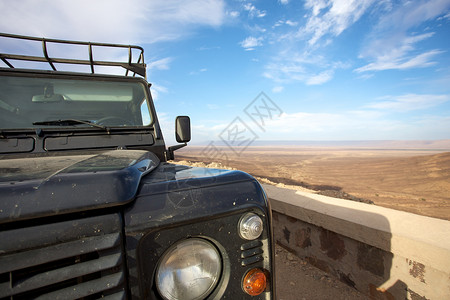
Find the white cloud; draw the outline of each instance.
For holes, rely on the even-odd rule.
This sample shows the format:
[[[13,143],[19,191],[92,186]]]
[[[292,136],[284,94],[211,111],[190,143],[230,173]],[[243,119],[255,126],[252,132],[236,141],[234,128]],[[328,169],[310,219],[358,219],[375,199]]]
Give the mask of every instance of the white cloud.
[[[273,28],[279,27],[283,25],[284,23],[284,21],[282,20],[280,20],[276,22],[272,27]]]
[[[407,112],[415,110],[421,110],[437,106],[446,102],[450,101],[450,95],[444,95],[422,94],[404,94],[406,95],[394,96],[389,96],[381,98],[382,101],[376,102],[369,105],[366,107],[376,109],[393,111],[400,112]]]
[[[438,54],[442,53],[443,51],[436,50],[432,50],[413,57],[402,57],[391,59],[380,59],[376,62],[368,64],[362,67],[355,69],[356,72],[377,71],[393,69],[404,70],[402,69],[418,68],[422,68],[431,66],[437,63],[430,60],[430,59]]]
[[[308,0],[305,4],[305,8],[310,10],[311,14],[308,19],[306,25],[300,29],[299,34],[302,36],[311,36],[308,42],[311,45],[315,45],[323,36],[328,35],[338,36],[339,35],[350,26],[360,19],[360,18],[374,2],[374,0]]]
[[[179,39],[191,34],[196,26],[221,26],[225,20],[225,4],[223,0],[195,0],[191,1],[175,0],[136,0],[132,4],[119,0],[68,0],[64,1],[38,0],[9,1],[0,0],[0,8],[2,15],[0,22],[0,31],[5,32],[43,37],[121,43],[152,43],[160,41]]]
[[[290,21],[292,20],[287,20],[285,23],[285,24],[290,26],[293,27],[294,27],[298,25],[298,22]]]
[[[378,140],[401,139],[447,139],[450,133],[450,117],[434,116],[426,116],[418,118],[410,118],[403,120],[389,118],[387,115],[378,111],[368,110],[359,110],[355,111],[347,111],[332,113],[308,112],[300,112],[284,113],[277,119],[267,121],[266,139],[305,140]]]
[[[245,11],[247,11],[249,15],[249,17],[253,18],[254,17],[261,18],[266,16],[266,11],[262,11],[256,8],[253,4],[249,3],[245,3],[243,7]]]
[[[272,88],[272,92],[275,93],[279,93],[283,91],[284,89],[284,87],[282,86],[276,86]]]
[[[332,140],[341,139],[345,140],[364,139],[387,139],[394,134],[400,128],[404,129],[405,124],[397,121],[379,118],[379,115],[372,112],[356,111],[358,112],[346,111],[348,112],[332,113],[304,112],[288,113],[283,113],[279,118],[267,122],[267,128],[271,129],[267,133],[268,136],[273,135],[276,140],[281,138],[288,139],[317,140]]]
[[[425,50],[420,50],[419,46],[421,41],[422,42],[433,37],[434,32],[417,33],[416,31],[419,25],[431,20],[436,19],[443,14],[450,8],[450,1],[442,0],[436,0],[428,1],[421,0],[413,2],[408,2],[392,7],[390,12],[382,15],[374,29],[366,38],[365,47],[361,50],[360,58],[372,61],[354,71],[358,72],[388,70],[389,69],[405,69],[431,66],[436,63],[431,59],[443,52],[439,49]]]
[[[195,0],[191,1],[175,0],[134,0],[132,4],[119,0],[67,0],[63,1],[41,0],[32,0],[14,1],[0,0],[0,9],[3,13],[0,19],[0,32],[69,40],[76,40],[111,43],[132,44],[150,44],[162,41],[185,39],[195,33],[198,27],[217,27],[224,24],[226,16],[224,0]],[[48,51],[51,57],[89,59],[87,47],[73,46],[69,47],[57,44],[51,44]],[[106,50],[94,46],[93,52],[94,60],[119,61],[128,61],[128,52],[115,49]],[[16,53],[42,56],[42,46],[37,43],[25,47],[9,42],[0,44],[1,52],[13,48]],[[148,70],[168,70],[173,58],[163,58],[149,63]],[[102,67],[95,67],[96,72],[122,74],[122,70],[116,69],[106,69]],[[70,71],[79,70],[75,67],[70,67]]]
[[[317,16],[320,12],[323,9],[330,5],[327,0],[307,0],[304,6],[305,6],[306,9],[311,9],[312,13],[313,16]]]
[[[249,37],[248,37],[244,40],[240,42],[240,44],[245,50],[250,51],[255,49],[255,47],[262,46],[263,37],[256,38],[251,36]]]
[[[332,112],[296,112],[284,113],[278,118],[267,121],[266,128],[271,128],[267,133],[267,139],[292,139],[315,140],[332,140],[339,139],[343,140],[380,139],[432,139],[446,139],[450,133],[450,116],[428,115],[417,117],[408,117],[401,120],[396,113],[394,118],[390,118],[392,112],[404,112],[432,108],[450,101],[450,95],[416,94],[406,94],[398,96],[388,96],[381,98],[379,102],[373,103],[362,108],[350,111]]]
[[[252,33],[253,34],[257,34],[264,33],[268,30],[263,27],[258,25],[254,25],[250,26],[251,25],[247,26],[246,26],[248,31]]]
[[[334,70],[327,70],[315,75],[310,77],[306,80],[306,84],[309,85],[319,85],[331,80],[334,74]]]
[[[328,140],[397,140],[413,139],[417,140],[424,139],[447,139],[450,134],[450,117],[446,116],[425,116],[414,119],[399,120],[387,118],[385,114],[371,110],[360,110],[358,111],[348,111],[332,113],[306,112],[300,112],[284,113],[278,118],[271,120],[267,120],[265,130],[264,139],[269,140],[315,140],[319,141]],[[217,120],[199,120],[200,125],[192,123],[192,127],[197,141],[206,141],[217,140],[219,134],[230,124],[226,122],[221,123]]]
[[[269,79],[271,79],[278,83],[289,83],[295,81],[305,81],[306,77],[306,70],[302,64],[294,61],[293,62],[287,61],[278,61],[267,64],[265,67],[265,70],[263,76]]]
[[[151,88],[151,92],[153,100],[156,101],[160,98],[159,97],[160,93],[167,93],[168,91],[169,90],[165,87],[158,84],[152,84]]]
[[[337,61],[329,61],[323,56],[327,54],[326,48],[333,42],[333,38],[339,35],[345,30],[357,22],[367,11],[372,4],[376,2],[375,0],[307,0],[303,7],[308,11],[303,20],[280,20],[272,27],[275,28],[285,25],[295,29],[280,34],[266,35],[269,44],[274,44],[269,38],[271,37],[276,40],[276,43],[283,46],[279,52],[274,55],[270,62],[266,64],[263,76],[273,80],[277,83],[303,82],[307,85],[318,85],[326,83],[333,79],[334,74],[337,69],[349,68],[348,63],[344,63]],[[299,28],[300,22],[304,24]],[[304,40],[308,41],[305,46]]]
[[[266,65],[263,76],[272,80],[279,84],[299,81],[309,85],[314,85],[326,83],[332,79],[336,70],[348,68],[348,63],[339,65],[327,60],[330,52],[328,48],[332,45],[334,39],[361,19],[363,15],[367,15],[369,20],[376,20],[371,24],[365,24],[374,30],[364,35],[363,46],[359,58],[366,61],[353,70],[361,74],[376,71],[392,69],[402,70],[427,67],[435,65],[437,56],[444,51],[431,48],[420,51],[420,44],[432,38],[435,33],[430,31],[408,32],[414,30],[425,21],[444,15],[450,6],[450,0],[418,0],[417,4],[412,2],[407,2],[400,4],[387,1],[363,0],[308,0],[303,4],[307,12],[303,20],[295,20],[303,23],[297,31],[289,31],[285,26],[283,34],[265,34],[265,43],[273,45],[274,41],[284,48],[278,51]],[[280,19],[272,28],[280,28],[288,22]],[[301,41],[307,41],[306,46],[302,46]],[[300,25],[291,23],[294,28]]]
[[[235,18],[239,17],[240,13],[237,11],[231,11],[227,13],[230,17]]]
[[[321,55],[313,54],[307,52],[303,53],[299,53],[288,51],[282,51],[269,63],[265,65],[265,71],[263,72],[263,76],[274,81],[277,85],[297,82],[301,82],[307,85],[321,85],[333,79],[336,70],[349,68],[348,64],[340,62],[327,62]]]
[[[425,21],[434,19],[444,14],[450,7],[450,2],[446,0],[418,0],[401,3],[392,9],[390,13],[383,16],[377,26],[379,30],[386,30],[403,31],[412,28]]]
[[[273,57],[272,62],[266,64],[265,68],[264,77],[274,80],[276,82],[281,82],[286,83],[298,81],[305,82],[311,73],[310,68],[312,67],[316,68],[323,67],[324,62],[322,57],[318,55],[311,55],[307,52],[300,53],[295,51],[287,50],[283,50]]]
[[[280,20],[276,22],[274,26],[273,24],[273,28],[279,27],[283,25],[287,25],[291,27],[294,27],[298,25],[298,22],[297,22],[290,20]]]
[[[154,69],[159,70],[167,70],[169,69],[169,65],[173,60],[173,58],[169,57],[168,57],[157,60],[151,62],[147,64],[147,69],[150,70]]]
[[[433,32],[426,33],[417,35],[405,36],[404,33],[386,33],[386,36],[382,39],[376,40],[371,43],[374,47],[365,51],[365,55],[369,56],[373,56],[378,58],[382,60],[387,60],[396,59],[403,56],[407,53],[415,49],[416,44],[427,39],[431,38],[434,34]],[[394,45],[395,43],[395,47],[389,47]]]
[[[201,69],[194,71],[192,71],[188,74],[191,75],[197,75],[199,74],[207,71],[207,68],[201,68]]]
[[[298,112],[296,113],[283,113],[279,118],[272,120],[267,120],[267,127],[274,131],[294,133],[298,131],[311,133],[325,132],[334,127],[335,128],[340,126],[345,123],[346,118],[344,115],[328,113],[318,113]]]

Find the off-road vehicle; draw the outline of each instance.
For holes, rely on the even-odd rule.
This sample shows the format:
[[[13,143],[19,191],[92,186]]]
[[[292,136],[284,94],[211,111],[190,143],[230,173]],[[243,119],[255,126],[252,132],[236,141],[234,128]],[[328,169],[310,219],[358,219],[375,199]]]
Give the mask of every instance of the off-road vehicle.
[[[271,212],[263,189],[255,179],[244,172],[213,169],[196,168],[170,163],[174,150],[186,145],[190,138],[190,119],[185,116],[177,117],[175,130],[177,145],[166,148],[146,78],[143,48],[136,46],[59,40],[0,34],[0,129],[0,299],[274,299],[273,241],[271,234]],[[113,51],[126,50],[127,57],[124,61],[99,59],[107,48]],[[39,47],[39,56],[28,52]],[[111,75],[119,68],[123,71],[120,75]]]

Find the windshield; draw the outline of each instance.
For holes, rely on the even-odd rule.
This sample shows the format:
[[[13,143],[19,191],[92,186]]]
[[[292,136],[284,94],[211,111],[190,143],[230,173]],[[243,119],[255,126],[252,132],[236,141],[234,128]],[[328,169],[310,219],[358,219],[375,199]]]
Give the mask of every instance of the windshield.
[[[148,126],[152,123],[145,85],[141,82],[133,81],[102,81],[94,79],[72,79],[52,77],[34,77],[0,76],[0,129],[67,127],[94,127],[98,125],[112,127]]]

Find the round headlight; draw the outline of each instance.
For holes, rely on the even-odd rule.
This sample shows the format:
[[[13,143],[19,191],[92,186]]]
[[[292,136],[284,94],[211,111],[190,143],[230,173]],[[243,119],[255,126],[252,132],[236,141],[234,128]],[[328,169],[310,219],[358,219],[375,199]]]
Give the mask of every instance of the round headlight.
[[[239,233],[242,238],[249,240],[253,240],[258,238],[261,234],[263,230],[263,222],[261,218],[257,215],[253,213],[248,213],[242,217],[239,223]]]
[[[189,300],[198,299],[202,299],[208,296],[216,286],[220,278],[222,266],[220,254],[214,245],[204,239],[196,238],[191,238],[182,241],[169,248],[162,257],[157,268],[156,279],[156,285],[159,292],[163,298],[167,300],[184,299]]]

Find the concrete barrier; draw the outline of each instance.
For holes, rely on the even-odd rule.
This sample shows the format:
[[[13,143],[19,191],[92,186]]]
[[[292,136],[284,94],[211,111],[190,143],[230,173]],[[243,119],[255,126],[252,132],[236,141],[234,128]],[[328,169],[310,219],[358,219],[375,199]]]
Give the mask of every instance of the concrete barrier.
[[[280,188],[269,185],[263,185],[271,202],[274,224],[274,236],[277,243],[321,269],[337,277],[342,281],[374,299],[450,299],[450,222],[367,204],[298,191]]]

